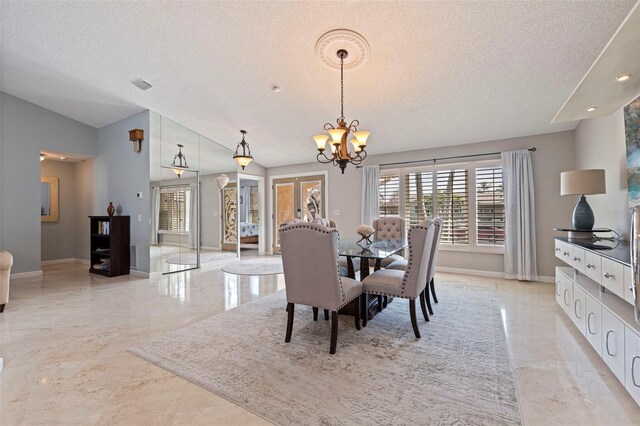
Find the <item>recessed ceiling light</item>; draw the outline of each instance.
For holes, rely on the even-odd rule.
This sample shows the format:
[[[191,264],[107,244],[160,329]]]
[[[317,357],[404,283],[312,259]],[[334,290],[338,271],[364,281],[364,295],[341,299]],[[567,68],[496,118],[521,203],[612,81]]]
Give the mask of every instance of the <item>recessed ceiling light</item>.
[[[594,106],[593,106],[591,107],[586,108],[586,111],[589,112],[595,111],[598,108]]]
[[[276,93],[281,91],[281,90],[280,86],[276,85],[272,85],[271,90]]]
[[[616,81],[621,82],[625,81],[629,79],[631,75],[629,74],[625,74],[616,78]]]

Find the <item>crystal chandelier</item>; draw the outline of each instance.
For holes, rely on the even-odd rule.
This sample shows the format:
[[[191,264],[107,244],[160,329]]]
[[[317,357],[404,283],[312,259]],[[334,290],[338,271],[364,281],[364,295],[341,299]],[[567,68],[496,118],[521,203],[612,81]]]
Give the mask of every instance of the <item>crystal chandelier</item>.
[[[240,130],[242,137],[242,142],[238,143],[237,148],[233,157],[237,162],[240,167],[244,170],[247,165],[253,160],[250,150],[249,144],[245,140],[245,135],[248,133],[244,130]]]
[[[172,171],[180,178],[183,173],[185,169],[188,169],[188,165],[186,160],[186,156],[182,155],[181,148],[184,146],[181,144],[176,144],[179,148],[179,152],[174,157],[173,163],[171,165]],[[178,162],[176,165],[176,161]]]
[[[329,158],[325,153],[325,145],[329,138],[327,135],[317,135],[313,137],[318,149],[317,161],[324,164],[331,163],[335,166],[339,166],[343,174],[346,167],[350,163],[358,165],[366,158],[367,154],[365,149],[367,140],[371,132],[366,131],[358,131],[359,121],[354,119],[347,127],[344,115],[344,88],[343,79],[344,59],[348,56],[348,52],[344,49],[337,50],[337,55],[340,60],[341,100],[341,115],[337,120],[337,128],[330,123],[324,124],[324,129],[328,131],[332,140],[330,141],[331,155]],[[349,151],[347,143],[348,137],[352,131],[355,138],[349,141],[353,148],[353,154]]]

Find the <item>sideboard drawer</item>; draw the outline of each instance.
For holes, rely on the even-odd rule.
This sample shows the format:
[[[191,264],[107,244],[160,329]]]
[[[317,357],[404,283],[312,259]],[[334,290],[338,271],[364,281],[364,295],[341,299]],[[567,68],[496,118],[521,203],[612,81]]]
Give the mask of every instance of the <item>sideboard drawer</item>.
[[[601,273],[602,261],[602,257],[596,254],[586,250],[585,257],[585,274],[590,278],[599,284],[601,283],[601,279],[602,271]]]
[[[573,245],[572,249],[571,262],[571,266],[578,271],[585,274],[585,250],[582,248]]]
[[[555,256],[559,259],[564,260],[563,255],[563,245],[564,243],[556,239],[555,242]]]
[[[619,297],[624,298],[624,288],[623,265],[619,263],[606,258],[602,258],[601,285]]]
[[[632,290],[633,282],[632,273],[631,268],[627,266],[623,266],[623,277],[624,299],[633,305],[634,304],[633,289]]]

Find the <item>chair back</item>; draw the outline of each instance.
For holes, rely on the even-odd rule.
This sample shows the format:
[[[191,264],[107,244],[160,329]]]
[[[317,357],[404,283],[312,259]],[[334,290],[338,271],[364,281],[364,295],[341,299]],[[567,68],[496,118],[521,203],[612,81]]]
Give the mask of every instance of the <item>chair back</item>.
[[[325,218],[321,218],[317,217],[319,218],[315,218],[309,223],[319,224],[329,228],[336,228],[336,225],[334,221]]]
[[[409,255],[408,256],[407,268],[403,278],[402,289],[402,294],[408,297],[416,299],[426,286],[429,269],[429,264],[432,252],[432,248],[435,241],[435,226],[432,222],[426,225],[420,225],[414,226],[409,229],[408,244]]]
[[[374,228],[375,232],[374,236],[376,241],[387,240],[398,240],[405,239],[406,235],[405,228],[405,220],[399,217],[382,217],[374,220],[372,226]]]
[[[442,234],[443,226],[443,219],[439,217],[432,220],[433,225],[434,223],[435,229],[434,242],[431,253],[429,268],[429,273],[427,281],[430,282],[434,278],[435,274],[437,257],[439,250],[439,246]]]
[[[279,230],[279,234],[285,281],[287,302],[307,305],[330,310],[336,310],[345,303],[339,275],[337,262],[339,241],[339,235],[337,229],[331,229],[319,224],[314,224],[307,222],[301,222],[282,226]]]

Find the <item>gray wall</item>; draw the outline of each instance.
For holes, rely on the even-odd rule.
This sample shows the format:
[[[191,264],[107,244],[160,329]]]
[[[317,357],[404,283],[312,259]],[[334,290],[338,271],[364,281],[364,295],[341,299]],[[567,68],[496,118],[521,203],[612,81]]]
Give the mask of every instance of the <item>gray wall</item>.
[[[98,131],[97,157],[95,161],[94,189],[97,206],[93,214],[105,214],[109,202],[113,202],[118,215],[129,215],[131,222],[131,244],[137,246],[138,264],[136,269],[148,273],[150,269],[149,236],[150,217],[149,184],[149,147],[148,138],[150,134],[150,111],[144,111],[100,129]],[[135,128],[142,129],[145,135],[141,152],[137,153],[133,152],[133,143],[129,141],[128,131]],[[142,192],[142,198],[136,198],[136,192]]]
[[[75,164],[76,189],[75,208],[75,215],[76,219],[75,226],[75,259],[81,259],[90,260],[90,232],[88,216],[96,214],[104,214],[104,206],[98,206],[97,202],[94,198],[95,191],[94,184],[94,173],[95,159],[88,159]]]
[[[575,132],[575,143],[576,169],[590,169],[594,168],[606,170],[606,194],[587,196],[588,201],[594,212],[596,220],[595,226],[613,229],[628,238],[630,230],[630,217],[628,212],[627,191],[627,183],[626,148],[623,113],[622,109],[611,115],[581,121]],[[573,201],[577,204],[577,196]]]
[[[535,146],[538,150],[533,155],[535,193],[536,203],[536,225],[538,272],[541,276],[554,276],[554,267],[560,264],[555,258],[553,238],[556,234],[551,230],[555,227],[569,226],[571,222],[571,212],[575,203],[566,197],[560,197],[560,172],[574,167],[574,135],[572,131],[441,148],[420,150],[367,157],[364,164],[375,164],[490,152],[522,149]],[[292,166],[269,168],[267,172],[269,177],[287,174],[328,170],[329,204],[329,218],[335,221],[344,238],[354,238],[355,228],[360,224],[361,202],[361,171],[350,165],[342,176],[338,167],[323,165],[317,162]],[[503,254],[496,254],[469,252],[443,251],[438,257],[438,266],[494,272],[504,272]],[[273,196],[270,186],[267,190],[267,204],[270,212]],[[336,210],[340,210],[340,215],[332,214]]]
[[[49,160],[40,162],[41,177],[57,177],[59,189],[59,220],[55,222],[41,222],[41,261],[75,258],[76,208],[76,175],[74,163]]]
[[[40,270],[41,253],[40,198],[40,167],[39,155],[40,149],[91,156],[96,156],[97,129],[91,127],[5,93],[0,93],[1,114],[0,121],[0,205],[2,210],[0,214],[0,247],[11,252],[14,258],[14,264],[12,272],[16,273]]]

